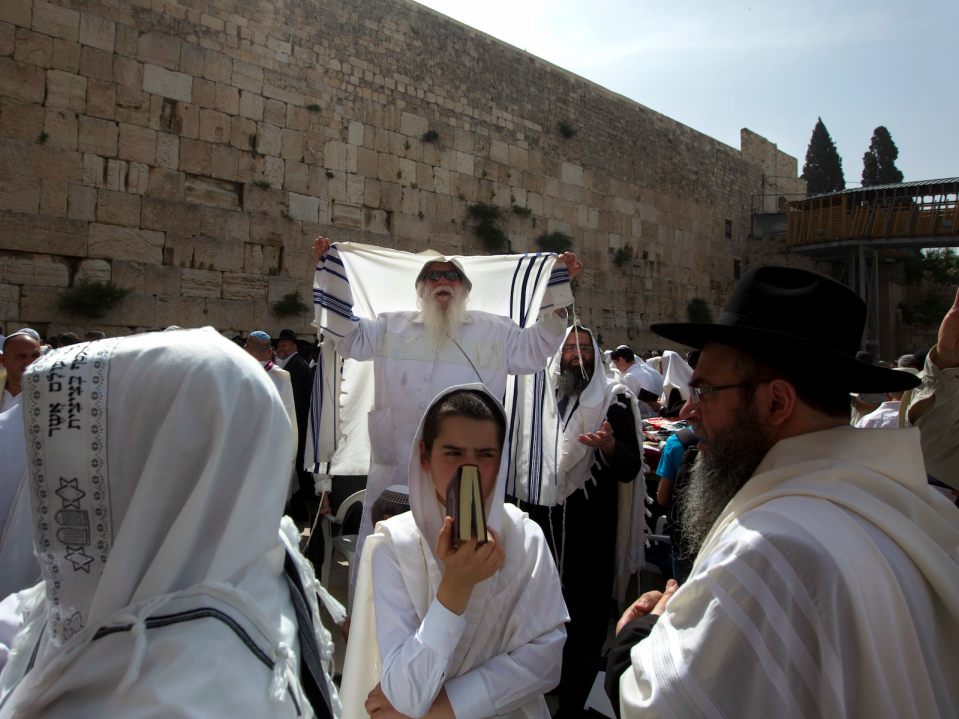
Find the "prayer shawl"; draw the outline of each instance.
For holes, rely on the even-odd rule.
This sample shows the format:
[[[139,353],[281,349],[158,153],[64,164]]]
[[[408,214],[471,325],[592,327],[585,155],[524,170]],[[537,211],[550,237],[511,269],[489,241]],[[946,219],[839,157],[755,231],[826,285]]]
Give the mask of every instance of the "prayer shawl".
[[[296,549],[296,529],[281,516],[286,486],[272,480],[274,467],[291,463],[290,424],[274,386],[254,359],[209,328],[81,343],[41,357],[25,374],[24,397],[34,537],[44,581],[24,593],[19,612],[25,617],[0,680],[0,717],[138,717],[142,716],[265,717],[312,717],[299,682],[297,620],[284,571],[285,556],[292,554],[307,587],[316,583]],[[328,668],[333,644],[320,624],[314,624],[317,644]],[[313,592],[308,592],[312,617],[318,617]],[[328,683],[335,712],[336,690]]]
[[[716,521],[697,559],[690,580],[675,593],[650,636],[631,649],[632,666],[620,679],[622,717],[913,717],[918,718],[956,717],[959,704],[959,511],[926,483],[918,430],[908,429],[857,430],[843,426],[778,442]]]
[[[0,415],[0,523],[0,599],[37,583],[40,576],[40,569],[33,552],[32,521],[29,498],[26,447],[24,436],[22,414],[23,405],[20,403]]]
[[[672,389],[677,389],[685,402],[690,396],[689,382],[693,373],[692,369],[680,355],[673,351],[666,351],[663,356],[662,361],[663,390],[662,399],[664,406],[668,404],[669,396]]]
[[[380,434],[389,434],[394,408],[385,407],[373,412],[377,378],[375,367],[379,358],[390,359],[392,347],[380,345],[376,361],[342,360],[329,337],[341,338],[355,331],[359,318],[373,319],[385,312],[416,311],[415,279],[430,259],[444,260],[433,253],[413,254],[373,246],[350,243],[335,243],[321,259],[314,277],[315,326],[328,339],[323,343],[313,388],[304,469],[318,474],[321,483],[331,475],[368,475],[367,494],[373,502],[386,487],[406,481],[405,470],[410,449],[380,448],[378,453],[392,455],[392,463],[371,462],[370,425]],[[486,312],[525,328],[535,325],[538,315],[568,305],[572,299],[565,264],[555,267],[556,255],[539,253],[526,255],[455,257],[472,284],[468,307],[469,312]],[[542,381],[542,371],[536,375],[506,378],[505,403],[509,423],[514,423],[526,382]],[[464,363],[461,351],[452,346],[449,363],[462,365],[469,382],[474,380],[474,369]],[[362,544],[372,528],[368,510],[364,509],[357,552],[362,554]],[[424,350],[423,360],[433,360],[433,355],[426,356],[427,344],[417,337],[411,348]],[[408,380],[421,386],[425,377],[417,373]],[[470,361],[485,370],[479,356]],[[448,362],[438,360],[432,372]],[[420,405],[421,410],[432,397],[428,397]],[[406,382],[406,375],[394,381]],[[508,445],[506,453],[517,451]]]
[[[618,395],[626,395],[633,416],[638,446],[642,452],[642,422],[636,399],[620,379],[609,379],[603,370],[602,354],[594,337],[592,341],[594,354],[592,378],[586,388],[578,397],[570,399],[566,417],[560,416],[557,406],[556,384],[560,371],[562,349],[551,359],[542,382],[538,376],[527,385],[520,421],[513,426],[514,460],[507,468],[507,494],[533,504],[544,506],[558,506],[577,490],[588,494],[592,472],[600,460],[595,449],[579,442],[579,436],[600,431],[612,403],[619,403]],[[642,469],[634,482],[618,483],[619,498],[617,524],[616,575],[616,596],[621,602],[624,597],[629,576],[640,569],[644,563],[647,505],[644,474]],[[529,425],[540,431],[527,431]]]
[[[467,624],[454,655],[449,678],[459,676],[500,654],[510,652],[569,620],[556,572],[540,528],[513,505],[505,504],[505,460],[504,456],[494,492],[487,499],[487,525],[500,533],[507,554],[504,563],[494,576],[475,586],[465,613]],[[378,543],[390,544],[404,574],[404,580],[421,623],[432,603],[443,576],[443,565],[434,548],[446,514],[438,502],[430,474],[422,469],[418,450],[411,455],[409,466],[410,511],[379,523],[361,559],[341,691],[344,719],[368,719],[363,704],[381,678],[382,664],[377,641],[371,567],[373,550]],[[545,699],[541,696],[525,704],[514,716],[530,719],[550,719]],[[430,407],[451,391],[464,389],[481,391],[493,397],[482,384],[455,386],[434,399]],[[421,421],[414,444],[417,448],[424,432]]]

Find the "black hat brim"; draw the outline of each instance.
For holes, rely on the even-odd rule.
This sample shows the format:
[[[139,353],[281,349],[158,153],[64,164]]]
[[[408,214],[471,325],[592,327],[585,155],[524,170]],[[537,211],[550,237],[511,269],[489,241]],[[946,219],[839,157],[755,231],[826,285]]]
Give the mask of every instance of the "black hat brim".
[[[658,323],[650,326],[650,330],[661,337],[699,350],[711,341],[731,346],[788,368],[824,385],[858,393],[878,393],[906,391],[920,385],[920,380],[914,375],[865,363],[825,345],[781,332],[759,328],[720,324],[694,323]]]

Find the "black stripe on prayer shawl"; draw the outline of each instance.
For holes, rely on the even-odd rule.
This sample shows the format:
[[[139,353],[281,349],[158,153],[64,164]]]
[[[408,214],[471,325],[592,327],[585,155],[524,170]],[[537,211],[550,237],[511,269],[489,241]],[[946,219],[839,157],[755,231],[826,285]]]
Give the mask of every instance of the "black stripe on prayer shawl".
[[[157,616],[146,619],[144,623],[147,629],[160,628],[198,619],[209,618],[217,619],[231,629],[234,633],[260,661],[272,671],[276,664],[259,647],[243,628],[228,615],[216,609],[207,607],[174,614]],[[133,624],[108,627],[101,627],[94,635],[91,642],[116,633],[131,631]],[[298,717],[302,714],[291,687],[287,686],[287,691],[293,701]]]

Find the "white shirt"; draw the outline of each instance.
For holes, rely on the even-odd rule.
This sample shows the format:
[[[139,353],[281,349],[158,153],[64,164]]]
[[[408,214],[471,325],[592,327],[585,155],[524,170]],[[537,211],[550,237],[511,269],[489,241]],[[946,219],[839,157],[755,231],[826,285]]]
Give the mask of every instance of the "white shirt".
[[[430,707],[427,703],[445,686],[456,719],[478,719],[508,714],[520,708],[531,699],[552,689],[558,681],[561,655],[566,633],[562,625],[549,630],[534,640],[509,653],[495,656],[469,672],[445,681],[457,645],[466,626],[466,617],[454,614],[434,598],[421,624],[405,586],[401,570],[390,545],[378,544],[371,556],[377,639],[383,664],[381,684],[385,695],[400,713],[419,717]]]
[[[22,397],[22,392],[18,394],[14,397],[8,390],[4,389],[0,398],[0,413],[5,412],[20,404]]]
[[[900,407],[900,400],[882,402],[878,408],[872,412],[860,418],[855,426],[859,428],[898,428],[898,423]]]

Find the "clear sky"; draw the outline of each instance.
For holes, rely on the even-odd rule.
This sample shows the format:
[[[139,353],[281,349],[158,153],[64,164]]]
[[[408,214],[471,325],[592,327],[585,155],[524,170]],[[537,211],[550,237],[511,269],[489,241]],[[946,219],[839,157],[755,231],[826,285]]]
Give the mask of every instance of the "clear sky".
[[[484,0],[424,0],[423,4],[623,95],[738,149],[740,128],[746,127],[778,144],[780,149],[798,158],[800,173],[816,118],[821,116],[841,155],[847,187],[859,185],[863,162],[874,128],[885,124],[899,148],[898,165],[907,181],[959,177],[959,81],[956,77],[959,4],[956,0],[901,1],[889,0],[742,0]]]

